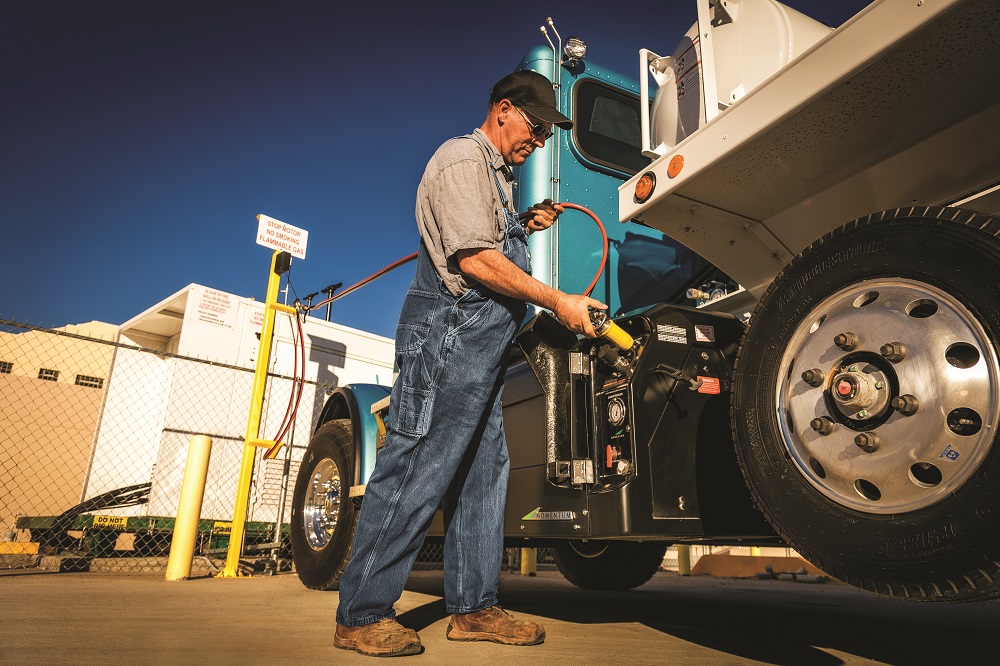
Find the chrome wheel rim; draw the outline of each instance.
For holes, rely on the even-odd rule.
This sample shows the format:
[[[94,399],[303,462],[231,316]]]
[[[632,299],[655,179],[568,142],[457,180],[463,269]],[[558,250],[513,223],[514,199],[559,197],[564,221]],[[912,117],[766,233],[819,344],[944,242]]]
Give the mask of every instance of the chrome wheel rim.
[[[324,458],[314,468],[303,506],[303,524],[308,545],[315,551],[322,550],[331,540],[336,529],[340,513],[341,497],[341,478],[338,466],[330,458]]]
[[[996,351],[982,325],[958,299],[926,283],[903,279],[878,279],[857,283],[830,296],[810,312],[793,334],[780,362],[776,395],[776,414],[790,459],[812,486],[837,504],[869,514],[897,514],[929,507],[956,492],[980,466],[990,449],[998,421],[998,369]],[[915,397],[916,408],[906,401]]]

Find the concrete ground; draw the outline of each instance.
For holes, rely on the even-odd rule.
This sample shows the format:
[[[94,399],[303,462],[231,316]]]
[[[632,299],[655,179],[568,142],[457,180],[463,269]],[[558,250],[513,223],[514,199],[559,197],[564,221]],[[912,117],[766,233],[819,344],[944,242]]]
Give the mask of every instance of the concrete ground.
[[[601,593],[576,589],[554,571],[540,571],[535,578],[504,572],[501,585],[502,604],[517,615],[543,622],[548,634],[543,646],[521,647],[447,641],[441,571],[416,571],[396,607],[400,622],[419,631],[426,651],[402,662],[415,665],[460,664],[808,664],[993,664],[1000,627],[1000,605],[925,605],[879,597],[836,582],[814,583],[658,573],[651,582],[631,592]],[[373,658],[333,648],[332,637],[338,593],[307,591],[294,574],[226,579],[206,577],[167,583],[161,574],[57,573],[29,569],[0,572],[0,663],[71,664],[374,664]]]

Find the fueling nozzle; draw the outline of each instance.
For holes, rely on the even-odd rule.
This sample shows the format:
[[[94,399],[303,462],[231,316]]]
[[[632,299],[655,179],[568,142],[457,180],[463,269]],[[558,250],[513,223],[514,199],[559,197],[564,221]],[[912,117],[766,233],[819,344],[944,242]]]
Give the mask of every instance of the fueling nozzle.
[[[623,329],[612,321],[604,310],[596,309],[591,309],[589,313],[590,319],[595,331],[599,336],[604,338],[622,350],[627,351],[631,349],[634,344],[634,339]]]

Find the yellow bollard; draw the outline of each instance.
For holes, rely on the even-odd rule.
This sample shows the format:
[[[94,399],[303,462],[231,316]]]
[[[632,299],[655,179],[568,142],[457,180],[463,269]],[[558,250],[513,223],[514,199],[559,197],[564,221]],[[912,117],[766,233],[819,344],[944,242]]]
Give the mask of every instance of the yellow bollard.
[[[189,577],[191,570],[212,444],[212,438],[202,435],[195,435],[191,439],[187,458],[166,572],[166,581],[184,580]]]
[[[521,548],[521,564],[520,562],[521,575],[530,576],[535,576],[537,567],[537,548]]]
[[[687,576],[691,574],[690,546],[687,544],[677,544],[678,575]]]

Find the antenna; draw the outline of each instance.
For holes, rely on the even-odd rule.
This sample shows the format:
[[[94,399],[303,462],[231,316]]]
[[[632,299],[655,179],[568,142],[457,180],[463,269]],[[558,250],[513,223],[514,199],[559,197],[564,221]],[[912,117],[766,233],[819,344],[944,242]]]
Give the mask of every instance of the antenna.
[[[552,29],[555,34],[560,45],[561,50],[561,41],[562,43],[561,37],[555,27],[553,21],[551,17],[547,17],[546,22]]]
[[[546,23],[555,35],[558,42],[558,48],[552,41],[544,25],[540,29],[545,36],[553,51],[551,78],[556,95],[556,109],[561,112],[561,87],[562,41],[561,37],[554,25],[553,18],[550,16],[546,18]],[[550,157],[553,177],[550,192],[553,201],[559,201],[559,187],[561,159],[560,151],[557,146],[552,151]],[[555,130],[558,134],[559,128],[555,126]]]
[[[545,26],[541,26],[540,31],[545,37],[553,51],[555,59],[556,51],[556,47],[549,36]]]

